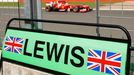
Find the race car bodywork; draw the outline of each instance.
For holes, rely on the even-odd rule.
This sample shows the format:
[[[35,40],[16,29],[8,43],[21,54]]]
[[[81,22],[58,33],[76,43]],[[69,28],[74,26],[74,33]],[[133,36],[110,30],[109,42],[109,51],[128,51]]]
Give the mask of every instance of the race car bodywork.
[[[60,0],[56,2],[55,1],[51,1],[47,3],[46,4],[45,10],[48,12],[53,11],[67,11],[80,12],[87,12],[93,10],[87,5],[71,5],[62,0]]]

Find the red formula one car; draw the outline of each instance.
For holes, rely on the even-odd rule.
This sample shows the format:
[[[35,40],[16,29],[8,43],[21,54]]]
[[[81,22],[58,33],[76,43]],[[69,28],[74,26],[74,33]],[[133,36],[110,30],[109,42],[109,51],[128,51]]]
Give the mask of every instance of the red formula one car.
[[[92,10],[88,5],[71,5],[62,0],[60,0],[56,2],[54,1],[53,1],[46,3],[46,5],[45,9],[47,12],[54,11],[67,11],[80,12],[88,12]]]

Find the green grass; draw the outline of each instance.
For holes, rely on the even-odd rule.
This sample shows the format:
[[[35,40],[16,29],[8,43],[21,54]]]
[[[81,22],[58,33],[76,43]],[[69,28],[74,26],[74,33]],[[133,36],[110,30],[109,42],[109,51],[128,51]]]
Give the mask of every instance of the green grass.
[[[18,3],[19,2],[0,2],[0,7],[18,7]],[[97,3],[89,2],[69,2],[69,4],[76,5],[85,4],[83,5],[88,5],[92,8],[95,8],[96,4]],[[109,3],[100,3],[101,6],[103,6]],[[20,5],[19,3],[20,7],[25,7],[23,6],[25,5],[20,3]],[[46,6],[45,3],[42,3],[42,7],[45,7]]]
[[[74,5],[82,5],[80,4],[88,5],[92,8],[96,7],[95,6],[95,3],[87,2],[69,2],[69,4]],[[45,7],[45,3],[42,3],[42,7]]]
[[[0,7],[17,7],[18,6],[18,2],[0,2]],[[25,6],[23,4],[19,4],[21,8],[22,7]]]
[[[16,2],[0,2],[0,7],[17,7],[18,5],[18,3]],[[95,3],[87,2],[69,2],[69,4],[75,5],[79,4],[83,4],[88,5],[92,8],[96,7],[95,6]],[[45,3],[42,3],[42,7],[45,7]],[[20,7],[24,7],[24,4],[20,4]]]
[[[83,5],[81,4],[85,5],[89,5],[91,8],[95,8],[96,7],[96,3],[94,2],[68,2],[69,4],[74,5]],[[103,6],[109,3],[100,3],[101,6]],[[45,7],[45,2],[44,4],[41,5]]]
[[[46,3],[42,3],[42,7],[45,7],[46,5]]]
[[[18,2],[0,2],[0,7],[18,7]],[[24,7],[24,4],[20,3],[19,4],[20,7]],[[42,7],[45,7],[45,3],[42,3]]]
[[[70,2],[68,3],[72,5],[76,5],[83,4],[88,5],[92,8],[96,7],[95,6],[95,3],[87,2]],[[42,7],[45,7],[47,5],[44,3],[42,3]]]

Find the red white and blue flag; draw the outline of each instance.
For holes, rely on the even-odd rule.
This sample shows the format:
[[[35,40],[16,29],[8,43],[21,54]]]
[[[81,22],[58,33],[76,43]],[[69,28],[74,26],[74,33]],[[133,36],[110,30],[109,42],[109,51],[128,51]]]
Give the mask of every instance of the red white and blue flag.
[[[22,45],[24,41],[22,38],[13,37],[11,36],[7,36],[6,39],[5,43],[4,50],[15,53],[22,54]]]
[[[89,49],[88,54],[88,56],[87,69],[96,71],[105,73],[113,75],[120,75],[121,63],[121,54],[120,53],[108,52],[100,50],[97,50]]]

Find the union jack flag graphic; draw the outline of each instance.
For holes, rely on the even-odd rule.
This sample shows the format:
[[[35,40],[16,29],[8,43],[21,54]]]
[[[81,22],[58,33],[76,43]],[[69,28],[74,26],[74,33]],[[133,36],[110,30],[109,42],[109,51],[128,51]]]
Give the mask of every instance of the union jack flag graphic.
[[[18,54],[22,54],[22,45],[24,41],[22,38],[13,37],[11,36],[7,36],[6,39],[4,47],[4,50],[11,52],[18,53]]]
[[[113,75],[120,75],[121,61],[121,54],[120,53],[108,52],[100,50],[97,50],[89,49],[88,54],[88,56],[87,69],[96,71],[105,73]]]

